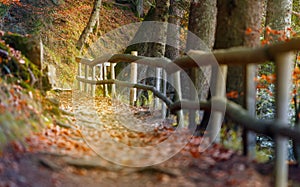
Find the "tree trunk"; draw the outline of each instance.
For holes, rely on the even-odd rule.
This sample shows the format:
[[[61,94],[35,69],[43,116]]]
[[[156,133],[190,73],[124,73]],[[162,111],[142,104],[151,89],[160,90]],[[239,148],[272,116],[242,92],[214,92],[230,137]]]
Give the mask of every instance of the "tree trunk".
[[[156,35],[154,38],[158,37],[158,42],[150,42],[146,44],[147,45],[147,51],[145,55],[145,56],[154,57],[163,57],[165,53],[166,34],[167,30],[167,24],[165,24],[165,25],[157,27],[153,27],[156,29],[151,32],[151,35]],[[169,8],[170,4],[169,0],[156,0],[156,6],[153,19],[152,21],[158,22],[167,23],[169,15]]]
[[[93,29],[94,28],[96,24],[98,19],[99,19],[101,4],[102,1],[100,0],[95,0],[94,3],[93,9],[90,17],[88,22],[81,35],[80,36],[79,40],[77,41],[76,48],[81,51],[81,50],[87,39],[90,33],[92,33]]]
[[[261,27],[261,23],[262,11],[263,7],[260,0],[246,1],[234,1],[236,0],[226,1],[218,0],[218,12],[217,21],[215,49],[221,49],[228,48],[236,46],[241,46],[254,47],[260,45],[260,35],[259,31]],[[239,104],[244,104],[242,94],[244,90],[243,83],[244,67],[229,66],[228,69],[227,84],[227,88],[226,92],[237,91],[239,95],[239,97],[233,100]],[[249,34],[245,32],[249,27],[253,32]]]
[[[291,21],[293,0],[268,0],[267,7],[266,22],[266,26],[269,26],[271,29],[279,31],[284,31],[283,35],[289,36],[289,32],[287,28],[291,27]],[[275,141],[276,145],[275,153],[277,158],[275,164],[275,176],[276,180],[275,182],[277,186],[287,186],[288,165],[284,162],[287,160],[288,138],[276,137]],[[282,121],[288,121],[287,117],[282,115],[280,112],[281,110],[287,112],[288,112],[288,106],[281,104],[280,106],[276,105],[276,119]],[[265,39],[269,39],[269,42],[276,42],[281,39],[282,36],[278,35],[265,33]],[[300,155],[300,146],[295,141],[293,144],[293,152],[296,159],[299,163],[300,158],[299,153]],[[284,67],[288,67],[291,62],[293,58],[292,54],[288,54],[280,57],[285,62]],[[282,103],[282,98],[280,98],[279,91],[280,90],[276,90],[276,99],[277,105],[281,101]],[[282,69],[277,69],[278,76],[282,73]],[[278,61],[276,65],[276,69],[281,65]],[[289,75],[282,75],[288,78]],[[281,85],[277,81],[277,86]],[[292,73],[290,71],[290,77]]]
[[[260,45],[260,35],[261,21],[263,9],[263,4],[260,0],[246,1],[238,1],[234,0],[226,1],[218,0],[217,5],[218,9],[217,24],[216,34],[215,49],[221,49],[228,48],[236,46],[241,46],[254,47]],[[247,107],[248,111],[252,111],[251,115],[255,115],[255,91],[253,96],[248,96],[246,101],[243,95],[247,92],[244,84],[246,76],[248,80],[254,80],[253,74],[246,74],[246,66],[229,66],[228,71],[226,85],[226,92],[238,92],[238,98],[232,98],[232,100],[238,103]],[[243,133],[244,149],[244,154],[248,154],[252,159],[255,154],[256,138],[254,134],[249,134],[245,129]],[[251,33],[246,32],[246,30],[251,30]],[[254,72],[256,67],[251,67]],[[249,101],[254,101],[254,103],[249,103]]]
[[[285,31],[291,26],[292,6],[293,1],[291,0],[268,0],[267,5],[266,24],[266,26],[268,26],[272,29],[276,30]]]
[[[262,11],[263,7],[261,1],[257,0],[253,1],[237,1],[233,0],[229,1],[224,1],[218,0],[218,9],[216,39],[214,49],[221,49],[233,47],[238,46],[243,46],[252,47],[259,46],[260,39],[260,35],[259,31],[261,26],[261,19]],[[243,84],[244,67],[229,66],[228,70],[227,83],[227,88],[226,92],[237,91],[240,97],[231,100],[243,105],[244,103],[242,95],[243,91],[244,91]],[[245,32],[249,27],[253,32],[249,34]]]
[[[144,0],[137,0],[136,3],[136,9],[138,16],[139,17],[143,17],[144,16],[144,12],[142,11],[144,11],[143,6],[144,8]]]
[[[138,51],[138,56],[157,57],[163,57],[165,53],[165,48],[167,28],[167,23],[169,12],[169,0],[156,0],[156,7],[151,7],[145,17],[144,21],[139,28],[132,41],[131,42],[132,45],[128,46],[124,53],[129,53],[132,51]],[[151,82],[155,82],[153,79],[149,80],[149,76],[150,77],[156,77],[155,70],[146,66],[140,66],[138,69],[139,74],[138,75],[138,80],[146,81],[144,80],[148,79],[151,85]],[[122,70],[126,65],[121,66],[117,66],[118,71]],[[147,93],[143,93],[146,98]],[[144,42],[148,40],[150,42]]]
[[[169,15],[168,23],[171,23],[168,25],[167,32],[167,43],[166,47],[165,56],[166,57],[172,60],[173,60],[179,56],[180,51],[179,46],[180,48],[180,23],[183,16],[184,10],[180,7],[181,3],[181,2],[174,0],[170,0]]]
[[[192,50],[190,49],[207,51],[211,50],[214,44],[215,36],[216,25],[217,7],[217,0],[205,0],[200,2],[197,0],[193,0],[190,5],[189,23],[188,28],[191,33],[188,34],[187,43],[187,51]],[[192,90],[189,91],[191,100],[199,99],[204,99],[208,96],[209,85],[207,82],[210,78],[210,74],[211,68],[207,66],[208,67],[201,67],[201,69],[195,68],[189,70],[188,74],[189,74],[193,84],[188,87]],[[196,115],[195,111],[189,111],[189,129],[193,129],[196,124]],[[201,123],[206,123],[205,125],[201,124],[206,128],[209,117],[209,112],[205,112],[204,117]],[[197,126],[195,135],[200,135],[200,126]],[[197,93],[194,93],[192,88],[196,88]],[[208,78],[208,80],[205,79]]]
[[[145,23],[142,23],[134,38],[131,42],[131,45],[126,48],[125,53],[129,53],[132,51],[138,51],[138,54],[142,56],[157,57],[164,56],[165,49],[166,35],[167,30],[166,26],[164,27],[160,24],[164,22],[166,23],[168,19],[169,5],[169,0],[156,0],[156,6],[150,8],[144,20]],[[152,42],[142,43],[140,41],[147,41],[156,40],[161,43]]]
[[[183,18],[184,10],[182,7],[184,2],[182,1],[170,0],[169,15],[167,33],[167,39],[165,53],[165,57],[169,58],[169,59],[173,60],[179,57],[180,51],[180,26],[182,18]],[[166,94],[169,93],[168,95],[172,96],[170,99],[174,101],[178,99],[179,97],[180,96],[176,94],[176,91],[172,85],[175,85],[173,80],[170,76],[166,76],[167,78],[167,82],[165,81]],[[182,119],[182,112],[183,111],[179,112],[177,116],[178,118],[178,124]],[[166,116],[167,116],[171,113],[168,110]],[[169,84],[166,83],[168,82]]]

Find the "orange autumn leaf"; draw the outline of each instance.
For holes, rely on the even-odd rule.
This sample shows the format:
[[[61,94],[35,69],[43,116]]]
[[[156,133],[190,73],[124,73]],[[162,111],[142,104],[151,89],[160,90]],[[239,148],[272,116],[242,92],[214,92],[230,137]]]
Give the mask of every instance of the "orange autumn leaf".
[[[267,78],[267,76],[266,75],[262,75],[261,78],[262,80],[266,80]]]
[[[268,83],[272,83],[276,80],[276,76],[274,75],[268,75],[267,77],[266,75],[266,80]]]
[[[199,152],[198,147],[191,147],[189,152],[190,152],[191,155],[195,158],[199,158],[200,157],[200,153]]]
[[[251,28],[247,28],[245,32],[246,35],[250,35],[252,33],[252,29]]]
[[[229,98],[238,98],[239,96],[238,92],[236,91],[232,91],[230,92],[225,95]]]
[[[262,44],[263,46],[269,44],[269,41],[267,40],[262,40],[261,42],[261,46]]]
[[[265,30],[265,31],[267,35],[270,34],[270,33],[272,30],[268,25]]]
[[[294,74],[297,74],[295,75],[300,74],[300,68],[299,67],[295,67],[294,70]],[[299,56],[298,57],[300,60]]]

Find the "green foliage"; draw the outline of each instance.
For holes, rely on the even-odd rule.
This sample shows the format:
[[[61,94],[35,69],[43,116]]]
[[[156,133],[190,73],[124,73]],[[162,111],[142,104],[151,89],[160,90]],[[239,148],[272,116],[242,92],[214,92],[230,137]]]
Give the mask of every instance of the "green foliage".
[[[2,80],[0,82],[0,149],[7,143],[14,140],[21,140],[31,132],[40,129],[43,123],[40,117],[41,113],[40,112],[41,108],[39,104],[33,99],[33,94],[37,94],[30,91],[25,90],[21,87],[17,85],[13,84],[9,84]]]
[[[0,4],[0,17],[2,17],[6,16],[9,10],[9,8],[10,6],[4,4]]]
[[[23,36],[18,34],[8,33],[3,33],[2,31],[0,41],[0,49],[2,49],[2,55],[0,58],[2,63],[0,63],[0,76],[4,78],[8,83],[17,83],[22,86],[28,88],[32,87],[34,88],[38,88],[44,91],[51,89],[47,76],[41,70],[41,65],[39,60],[39,56],[36,56],[31,53],[35,53],[40,50],[35,48],[34,42],[31,42],[29,38]],[[31,58],[30,61],[27,57]],[[22,55],[25,54],[26,56]]]
[[[222,143],[226,148],[233,149],[239,151],[241,151],[242,145],[242,139],[241,132],[238,130],[229,129],[225,127],[224,126],[221,130],[221,139]]]
[[[300,31],[300,17],[294,14],[292,16],[292,28],[293,28],[295,32],[299,33]],[[300,1],[293,1],[293,11],[297,12],[298,14],[300,11]]]

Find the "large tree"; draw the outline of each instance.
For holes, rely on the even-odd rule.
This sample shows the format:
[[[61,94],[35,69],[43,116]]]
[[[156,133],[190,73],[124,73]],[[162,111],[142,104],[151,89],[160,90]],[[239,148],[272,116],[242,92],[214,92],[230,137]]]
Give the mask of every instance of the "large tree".
[[[228,1],[218,0],[217,5],[218,9],[216,35],[215,49],[221,49],[240,46],[254,47],[260,45],[260,32],[263,7],[263,3],[261,0],[245,1],[240,1],[230,0]],[[245,88],[254,87],[254,85],[244,85],[244,78],[247,77],[247,79],[254,80],[254,75],[255,67],[253,66],[248,67],[248,71],[246,73],[246,66],[229,66],[226,84],[226,92],[237,92],[239,97],[237,98],[231,98],[236,102],[245,106],[251,115],[255,115],[255,90],[248,90]],[[244,154],[249,154],[253,156],[256,144],[255,136],[248,133],[244,131],[244,141],[245,145]],[[243,94],[247,92],[247,100],[244,100]],[[250,30],[253,32],[245,32]]]
[[[293,1],[291,0],[268,0],[267,5],[266,24],[266,26],[268,26],[276,30],[285,30],[290,27],[291,27],[291,23],[292,9]]]
[[[267,7],[266,22],[266,26],[276,30],[280,31],[288,37],[289,33],[288,28],[292,27],[291,26],[291,21],[293,0],[268,0]],[[288,173],[288,168],[285,162],[287,160],[288,138],[278,136],[276,139],[276,155],[277,157],[275,166],[276,174],[276,186],[286,186],[287,182],[286,180]],[[289,106],[283,105],[285,104],[278,105],[279,101],[279,96],[276,90],[276,100],[277,98],[276,107],[277,112],[275,118],[283,123],[289,123],[288,115],[282,116],[279,111],[286,111],[287,115]],[[287,53],[279,57],[284,61],[284,64],[280,63],[276,65],[276,72],[279,77],[281,73],[281,69],[277,69],[281,66],[289,67],[289,65],[294,62],[290,60],[294,58],[292,53]],[[265,36],[269,38],[272,37],[273,40],[269,42],[275,42],[283,36],[267,33],[265,34],[271,34],[271,36]],[[294,150],[295,155],[299,160],[300,147],[295,146],[297,144],[294,144]],[[285,149],[287,151],[281,151]],[[287,75],[281,75],[284,76],[289,76]],[[279,84],[276,86],[280,86]]]
[[[202,0],[204,1],[193,0],[190,4],[189,20],[188,29],[190,32],[187,39],[187,46],[186,50],[202,50],[204,51],[211,50],[214,44],[215,36],[216,25],[217,5],[217,0]],[[188,72],[190,76],[193,83],[190,87],[195,86],[197,91],[200,95],[194,94],[196,93],[191,92],[190,99],[194,100],[196,96],[200,98],[198,99],[203,99],[207,96],[208,86],[207,82],[210,81],[205,79],[210,77],[205,77],[205,75],[209,75],[210,69],[209,67],[201,67],[201,69],[196,68],[192,69]],[[195,123],[195,111],[190,111],[189,116],[189,128],[193,130]],[[205,112],[205,117],[203,121],[207,124],[209,116],[209,112]],[[200,128],[197,128],[196,134],[200,134]]]
[[[180,29],[181,21],[184,15],[184,8],[183,10],[184,5],[184,1],[182,1],[170,0],[169,15],[168,21],[167,36],[167,43],[165,53],[165,57],[169,58],[169,59],[173,60],[179,56],[180,52]]]

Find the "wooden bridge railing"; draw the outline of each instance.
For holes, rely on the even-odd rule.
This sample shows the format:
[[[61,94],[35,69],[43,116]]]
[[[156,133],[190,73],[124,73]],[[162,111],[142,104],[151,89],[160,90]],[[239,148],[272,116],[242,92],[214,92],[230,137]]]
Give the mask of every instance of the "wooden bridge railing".
[[[84,90],[88,92],[88,84],[91,85],[90,93],[94,97],[95,85],[108,85],[106,84],[118,85],[147,90],[151,90],[155,96],[161,99],[171,111],[180,111],[183,109],[206,110],[211,110],[215,111],[212,116],[213,126],[211,130],[211,138],[215,139],[217,131],[222,121],[222,114],[226,114],[244,128],[258,133],[267,135],[275,138],[276,144],[275,154],[276,158],[275,166],[276,170],[275,175],[275,182],[276,186],[287,186],[287,173],[288,173],[286,161],[288,148],[288,137],[300,143],[300,127],[290,127],[288,117],[289,98],[290,92],[292,65],[293,64],[292,51],[300,50],[300,37],[289,41],[258,48],[234,48],[226,50],[217,50],[212,53],[205,53],[201,51],[190,51],[187,56],[180,57],[172,61],[166,58],[152,58],[126,54],[107,55],[93,60],[78,59],[78,74],[77,79],[79,88],[82,89],[82,83],[84,83]],[[210,101],[201,101],[200,104],[193,101],[182,100],[182,98],[174,103],[164,95],[165,91],[160,91],[158,87],[140,84],[136,83],[135,74],[131,82],[116,80],[114,76],[114,64],[121,62],[128,62],[132,64],[142,64],[158,68],[162,68],[167,74],[174,75],[176,91],[181,92],[179,71],[183,69],[194,67],[205,66],[215,63],[216,60],[221,66],[216,78],[215,93]],[[249,73],[253,70],[253,64],[260,64],[267,61],[274,61],[276,66],[276,119],[272,121],[258,120],[245,109],[239,105],[227,100],[225,96],[225,78],[221,78],[222,74],[226,78],[226,65],[246,65]],[[100,76],[100,80],[96,80],[95,75],[95,68],[99,66],[104,75],[109,63],[112,71],[112,77],[108,80],[104,80],[106,76]],[[248,86],[247,90],[256,90],[255,84],[251,84],[254,80],[249,76],[244,83]],[[253,100],[253,93],[246,92],[245,96],[249,101]],[[92,75],[89,77],[89,68],[91,68]],[[134,71],[130,73],[136,74],[136,68],[132,68]],[[82,75],[82,64],[84,67],[84,75]],[[182,113],[178,112],[179,118],[182,118]]]

